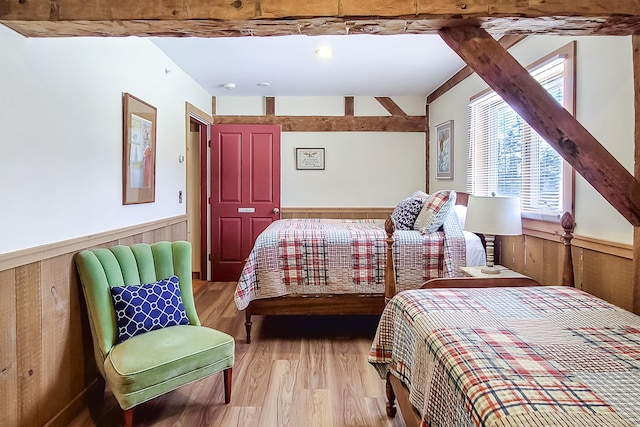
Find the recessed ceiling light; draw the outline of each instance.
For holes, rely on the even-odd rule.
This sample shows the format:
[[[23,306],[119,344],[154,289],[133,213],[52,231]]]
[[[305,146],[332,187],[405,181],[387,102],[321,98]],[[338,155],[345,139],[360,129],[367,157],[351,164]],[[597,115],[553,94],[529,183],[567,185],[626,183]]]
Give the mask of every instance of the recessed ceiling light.
[[[257,86],[264,87],[269,87],[270,85],[270,83],[266,82],[261,82],[257,83]]]
[[[333,54],[333,50],[328,46],[322,46],[315,50],[316,55],[324,59],[330,58]]]

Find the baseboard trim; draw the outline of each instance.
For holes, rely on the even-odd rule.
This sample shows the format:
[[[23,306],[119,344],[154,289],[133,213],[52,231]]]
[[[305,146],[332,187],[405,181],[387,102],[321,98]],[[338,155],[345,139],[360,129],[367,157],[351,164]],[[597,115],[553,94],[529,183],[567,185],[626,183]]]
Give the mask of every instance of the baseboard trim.
[[[88,395],[95,386],[96,388],[97,379],[95,379],[84,388],[76,397],[63,408],[44,425],[44,427],[63,427],[68,426],[75,417],[87,406],[86,402],[88,401]]]

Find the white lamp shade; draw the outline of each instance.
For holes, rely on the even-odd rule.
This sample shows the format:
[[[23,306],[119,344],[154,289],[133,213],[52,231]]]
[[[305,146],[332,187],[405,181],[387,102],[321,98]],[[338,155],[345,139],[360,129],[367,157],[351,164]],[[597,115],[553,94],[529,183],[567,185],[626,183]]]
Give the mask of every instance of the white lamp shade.
[[[470,195],[468,200],[467,209],[467,214],[465,224],[465,230],[477,233],[492,235],[518,235],[522,234],[522,224],[520,210],[520,202],[518,197],[487,197]]]

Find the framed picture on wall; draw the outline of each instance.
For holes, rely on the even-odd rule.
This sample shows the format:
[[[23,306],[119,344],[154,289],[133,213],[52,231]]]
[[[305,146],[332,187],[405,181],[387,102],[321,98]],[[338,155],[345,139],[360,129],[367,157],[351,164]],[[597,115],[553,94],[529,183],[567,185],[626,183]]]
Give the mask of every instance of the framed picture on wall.
[[[325,170],[325,165],[324,148],[296,148],[296,170]]]
[[[453,120],[452,120],[436,125],[435,131],[436,137],[436,157],[437,161],[436,170],[436,178],[439,179],[453,180],[453,174],[454,161],[453,154]]]
[[[123,205],[155,202],[156,129],[157,111],[155,107],[125,92],[123,98],[123,187]]]

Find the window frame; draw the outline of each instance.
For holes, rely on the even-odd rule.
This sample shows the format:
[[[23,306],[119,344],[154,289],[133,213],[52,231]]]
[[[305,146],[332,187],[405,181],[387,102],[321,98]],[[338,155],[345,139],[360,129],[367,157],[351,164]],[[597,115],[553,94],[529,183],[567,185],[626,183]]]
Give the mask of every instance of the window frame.
[[[573,116],[575,116],[576,104],[576,41],[574,40],[545,56],[530,64],[525,68],[530,72],[550,62],[559,58],[564,58],[563,87],[564,92],[563,107]],[[571,212],[575,217],[575,171],[571,165],[567,163],[559,152],[562,163],[562,198],[561,202],[562,206],[562,212]],[[522,212],[523,222],[523,227],[545,231],[544,222],[559,223],[561,218],[561,214],[555,215],[530,212]],[[490,93],[495,91],[490,88],[488,88],[469,98],[469,105],[480,98],[485,96]],[[470,156],[470,149],[469,151],[471,133],[469,133],[467,144],[468,156]],[[470,191],[469,184],[472,177],[468,176],[467,181],[467,190]],[[529,125],[526,129],[532,129]]]

